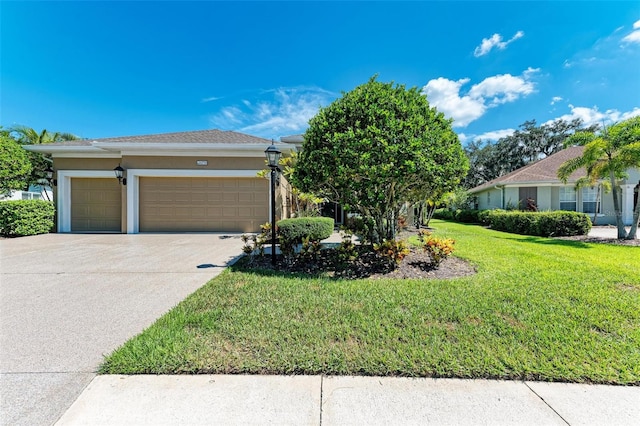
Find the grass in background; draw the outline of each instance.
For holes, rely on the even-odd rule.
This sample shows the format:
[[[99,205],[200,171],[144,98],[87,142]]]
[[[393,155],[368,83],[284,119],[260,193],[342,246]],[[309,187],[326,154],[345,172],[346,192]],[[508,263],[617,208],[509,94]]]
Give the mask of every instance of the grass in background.
[[[107,357],[100,372],[117,374],[210,373],[380,375],[516,379],[640,385],[640,247],[612,246],[507,234],[474,226],[433,220],[437,235],[456,238],[456,255],[477,265],[477,275],[451,280],[337,280],[255,272],[226,271],[186,299],[149,328]]]

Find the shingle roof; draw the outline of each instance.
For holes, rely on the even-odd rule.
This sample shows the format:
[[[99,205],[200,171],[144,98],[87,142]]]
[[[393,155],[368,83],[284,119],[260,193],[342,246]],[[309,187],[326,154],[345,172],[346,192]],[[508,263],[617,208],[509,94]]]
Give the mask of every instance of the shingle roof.
[[[118,137],[111,138],[93,139],[88,140],[89,143],[93,142],[106,143],[205,143],[228,144],[271,144],[270,140],[250,135],[232,131],[224,131],[213,129],[207,130],[169,133],[146,135]]]
[[[471,189],[470,192],[474,193],[498,185],[540,182],[559,182],[557,175],[558,170],[563,163],[582,154],[584,147],[571,147],[558,152],[543,159],[530,164]],[[567,181],[575,181],[586,174],[586,170],[582,168],[570,175]]]
[[[232,131],[223,131],[215,129],[211,130],[194,131],[132,136],[117,137],[96,139],[88,139],[60,142],[56,142],[54,146],[91,146],[94,142],[101,143],[139,143],[143,144],[148,143],[203,143],[226,144],[272,144],[270,140],[250,135]]]

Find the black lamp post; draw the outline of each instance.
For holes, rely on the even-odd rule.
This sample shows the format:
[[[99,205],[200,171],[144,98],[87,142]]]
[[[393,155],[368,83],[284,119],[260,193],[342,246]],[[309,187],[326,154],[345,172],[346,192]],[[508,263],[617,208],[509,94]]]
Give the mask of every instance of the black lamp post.
[[[275,193],[276,183],[276,177],[279,170],[278,164],[281,153],[273,143],[265,151],[268,164],[271,170],[270,176],[271,204],[271,243],[272,247],[271,249],[272,265],[276,267],[276,232],[275,213],[276,205],[275,207],[276,199]]]

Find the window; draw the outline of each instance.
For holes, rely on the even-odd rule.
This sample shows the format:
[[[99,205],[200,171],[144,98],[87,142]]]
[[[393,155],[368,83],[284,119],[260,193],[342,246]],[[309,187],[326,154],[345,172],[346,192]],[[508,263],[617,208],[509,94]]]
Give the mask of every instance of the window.
[[[487,204],[489,208],[491,205],[491,191],[488,191],[487,194]]]
[[[575,188],[566,186],[560,188],[560,193],[559,197],[560,203],[560,210],[572,211],[576,211],[576,192]]]
[[[41,199],[42,197],[40,193],[33,192],[29,192],[23,191],[22,194],[22,199],[24,200]]]
[[[583,213],[595,213],[597,204],[598,206],[598,213],[601,213],[601,206],[598,202],[598,188],[596,187],[588,188],[590,187],[586,187],[582,189]]]

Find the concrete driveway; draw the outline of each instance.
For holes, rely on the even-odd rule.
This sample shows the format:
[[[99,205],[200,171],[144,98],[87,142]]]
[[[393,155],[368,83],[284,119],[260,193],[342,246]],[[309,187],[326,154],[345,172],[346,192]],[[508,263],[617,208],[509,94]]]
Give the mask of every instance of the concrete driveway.
[[[104,234],[49,234],[0,241],[0,419],[1,424],[52,425],[74,401],[92,379],[103,357],[151,324],[157,318],[216,275],[241,253],[242,243],[238,234],[140,234],[136,235]]]

